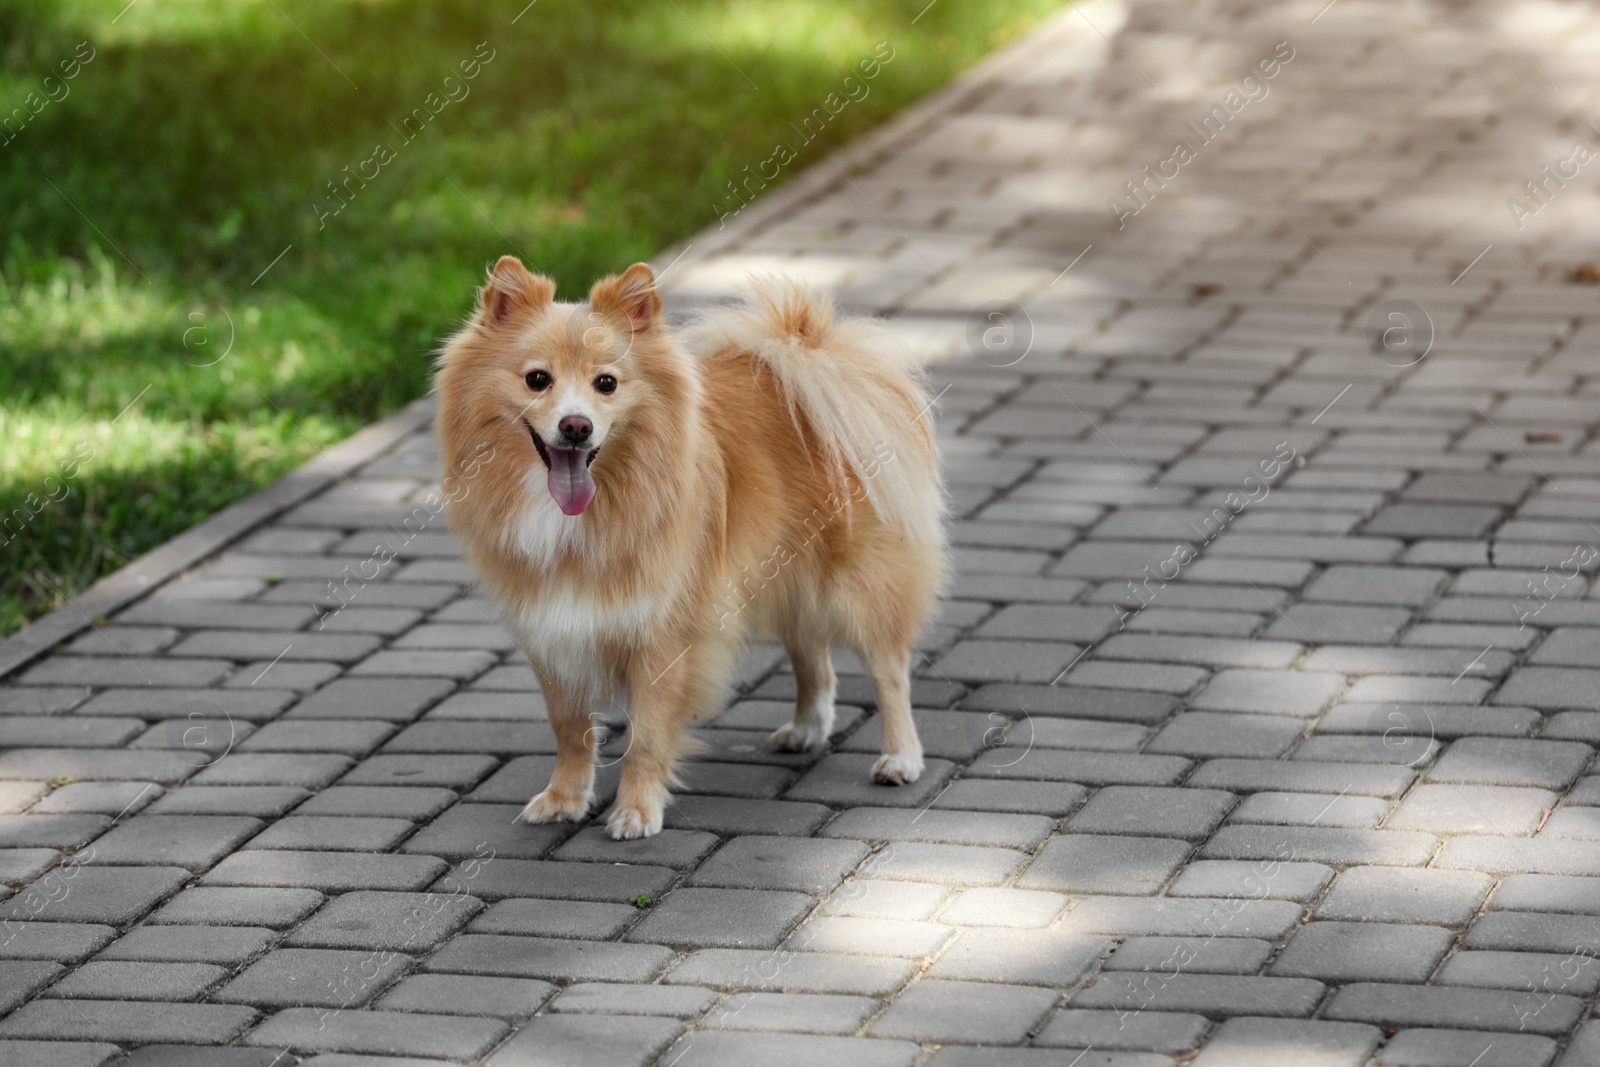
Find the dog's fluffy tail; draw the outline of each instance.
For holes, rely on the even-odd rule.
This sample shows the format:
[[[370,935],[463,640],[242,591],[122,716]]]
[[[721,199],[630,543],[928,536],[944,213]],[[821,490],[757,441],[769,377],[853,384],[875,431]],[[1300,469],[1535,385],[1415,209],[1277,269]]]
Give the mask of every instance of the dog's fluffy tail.
[[[770,369],[794,414],[809,426],[843,493],[852,481],[861,486],[881,521],[920,542],[936,536],[942,543],[945,497],[939,474],[927,383],[909,347],[872,319],[835,322],[831,299],[815,297],[793,281],[763,277],[752,281],[750,297],[744,304],[712,310],[692,331],[691,343],[703,353],[735,347],[761,359]]]

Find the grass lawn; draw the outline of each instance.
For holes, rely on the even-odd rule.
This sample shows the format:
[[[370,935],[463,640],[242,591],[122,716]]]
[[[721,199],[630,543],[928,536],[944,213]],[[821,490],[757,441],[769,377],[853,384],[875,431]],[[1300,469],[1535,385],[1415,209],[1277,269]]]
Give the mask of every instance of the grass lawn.
[[[0,634],[10,632],[116,568],[426,390],[433,346],[462,316],[487,264],[515,248],[575,297],[595,279],[712,223],[729,206],[726,181],[771,157],[777,141],[800,142],[789,130],[886,41],[893,58],[781,174],[787,178],[1027,29],[1061,0],[940,0],[924,11],[926,0],[538,0],[234,0],[8,0],[0,9],[0,553]]]

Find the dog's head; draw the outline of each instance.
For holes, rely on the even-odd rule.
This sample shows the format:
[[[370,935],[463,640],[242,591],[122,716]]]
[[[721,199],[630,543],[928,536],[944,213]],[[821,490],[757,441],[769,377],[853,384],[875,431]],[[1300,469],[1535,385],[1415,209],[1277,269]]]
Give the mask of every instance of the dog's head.
[[[606,487],[606,460],[633,426],[647,422],[650,409],[661,403],[661,375],[650,372],[664,345],[661,304],[650,267],[640,262],[593,285],[588,304],[555,303],[553,281],[529,272],[516,257],[501,257],[482,292],[479,306],[468,326],[447,345],[439,373],[441,435],[449,425],[492,437],[497,456],[530,471],[542,466],[547,490],[565,516],[580,516]]]

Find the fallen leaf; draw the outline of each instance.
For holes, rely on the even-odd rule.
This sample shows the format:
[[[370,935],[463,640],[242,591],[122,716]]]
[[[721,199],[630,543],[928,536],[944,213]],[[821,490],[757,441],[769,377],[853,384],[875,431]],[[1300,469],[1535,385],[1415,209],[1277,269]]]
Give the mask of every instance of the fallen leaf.
[[[1561,431],[1526,431],[1525,436],[1525,443],[1560,443],[1564,437]]]

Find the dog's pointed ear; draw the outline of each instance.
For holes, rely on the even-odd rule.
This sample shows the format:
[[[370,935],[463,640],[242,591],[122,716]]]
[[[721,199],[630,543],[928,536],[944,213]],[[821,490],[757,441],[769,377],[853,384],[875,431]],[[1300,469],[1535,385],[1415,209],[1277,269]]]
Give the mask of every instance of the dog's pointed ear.
[[[656,280],[649,266],[643,263],[635,263],[620,276],[610,276],[595,283],[590,294],[591,305],[602,314],[619,313],[627,319],[635,332],[642,332],[652,327],[659,319],[662,308],[662,301],[656,289]]]
[[[480,323],[491,326],[502,324],[515,315],[541,311],[552,302],[555,292],[555,283],[548,278],[529,272],[517,257],[506,255],[498,260],[481,294]]]

